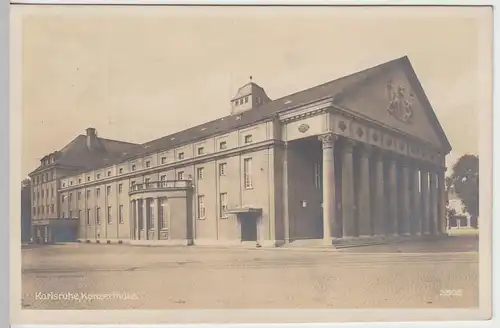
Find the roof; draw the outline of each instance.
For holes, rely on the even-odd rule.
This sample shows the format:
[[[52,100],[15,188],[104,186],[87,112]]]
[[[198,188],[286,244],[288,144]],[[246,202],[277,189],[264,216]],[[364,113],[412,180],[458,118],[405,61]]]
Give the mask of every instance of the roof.
[[[97,165],[101,165],[107,160],[115,160],[124,154],[124,152],[131,151],[140,145],[132,143],[108,139],[97,137],[97,141],[99,146],[96,150],[91,150],[87,147],[85,135],[79,135],[59,151],[55,161],[48,165],[41,165],[29,174],[31,175],[40,171],[57,166],[72,167],[76,169],[91,169]]]
[[[160,151],[170,149],[218,134],[222,134],[245,126],[272,119],[279,113],[289,110],[295,107],[323,99],[331,98],[334,103],[348,93],[355,90],[376,76],[395,66],[399,66],[404,69],[416,92],[420,96],[427,113],[430,117],[444,144],[451,150],[451,147],[422,88],[407,56],[404,56],[358,72],[325,83],[311,88],[294,93],[266,103],[258,107],[232,115],[228,115],[224,117],[153,140],[137,146],[129,148],[114,158],[93,158],[88,160],[86,167],[95,169],[121,163],[131,159]]]

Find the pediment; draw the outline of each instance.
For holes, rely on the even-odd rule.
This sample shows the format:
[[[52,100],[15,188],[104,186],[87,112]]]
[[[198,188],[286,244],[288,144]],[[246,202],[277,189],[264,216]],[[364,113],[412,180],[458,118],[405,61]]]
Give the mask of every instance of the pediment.
[[[405,56],[405,60],[397,61],[385,69],[377,71],[372,74],[367,74],[366,78],[344,91],[341,96],[335,98],[335,105],[376,123],[412,136],[448,153],[451,148],[447,139],[423,90],[409,62]]]

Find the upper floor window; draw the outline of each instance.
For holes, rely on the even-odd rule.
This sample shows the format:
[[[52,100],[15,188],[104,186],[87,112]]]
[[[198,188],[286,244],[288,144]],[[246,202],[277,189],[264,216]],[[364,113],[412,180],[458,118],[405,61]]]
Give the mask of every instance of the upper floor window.
[[[165,181],[166,179],[166,175],[161,175],[160,177],[160,181]]]
[[[111,171],[108,171],[107,174],[108,177],[110,177],[112,173]]]
[[[185,153],[181,152],[179,153],[178,154],[178,159],[180,160],[184,159],[184,154]]]
[[[244,161],[244,187],[247,188],[245,189],[252,188],[252,158],[245,158]]]
[[[223,218],[227,217],[228,203],[227,197],[227,193],[221,193],[220,196],[220,217]]]
[[[80,200],[81,198],[81,194],[80,190],[77,194],[77,199]]]
[[[120,183],[118,186],[118,193],[122,193],[123,189],[123,184]]]
[[[97,188],[96,191],[96,197],[99,197],[100,195],[100,188]]]
[[[134,163],[131,168],[133,172],[134,171],[136,170],[136,166]]]
[[[66,195],[62,195],[61,198],[61,202],[64,203],[65,201]]]
[[[99,174],[97,174],[97,179],[100,179],[101,175]]]
[[[197,179],[199,180],[203,180],[204,176],[204,168],[202,167],[198,168],[197,169]]]
[[[165,157],[161,157],[161,164],[166,164],[166,162],[167,158]]]
[[[91,191],[89,190],[87,190],[86,193],[86,198],[89,199],[91,195]]]
[[[106,189],[107,196],[109,196],[111,193],[111,186],[107,186]]]
[[[87,181],[91,181],[91,177],[89,175],[87,178]]]
[[[197,201],[198,199],[198,218],[201,219],[205,218],[206,211],[205,210],[205,196],[203,195],[199,195]]]
[[[204,153],[204,147],[199,147],[197,151],[198,153],[198,155],[203,155]]]
[[[82,181],[82,179],[80,177],[78,180],[78,183],[81,183]]]
[[[184,173],[183,171],[179,171],[177,174],[177,180],[184,180]]]
[[[145,163],[145,167],[148,168],[151,166],[151,162],[150,161],[146,161]]]
[[[252,141],[252,135],[250,134],[251,135],[246,135],[244,138],[245,145],[246,144],[251,143]]]
[[[119,168],[119,174],[122,174],[123,172],[123,168]]]
[[[222,151],[223,150],[227,148],[227,143],[226,141],[222,141],[219,143],[219,147]]]
[[[248,104],[248,96],[247,96],[244,98],[246,104],[247,102]]]

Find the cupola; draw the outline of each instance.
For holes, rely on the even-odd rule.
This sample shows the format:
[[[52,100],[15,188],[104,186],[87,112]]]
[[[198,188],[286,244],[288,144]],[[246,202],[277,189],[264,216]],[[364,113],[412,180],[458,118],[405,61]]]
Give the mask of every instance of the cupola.
[[[231,114],[235,114],[252,109],[257,108],[271,100],[267,95],[262,87],[261,87],[252,81],[252,77],[250,75],[250,82],[239,88],[237,93],[231,100]]]

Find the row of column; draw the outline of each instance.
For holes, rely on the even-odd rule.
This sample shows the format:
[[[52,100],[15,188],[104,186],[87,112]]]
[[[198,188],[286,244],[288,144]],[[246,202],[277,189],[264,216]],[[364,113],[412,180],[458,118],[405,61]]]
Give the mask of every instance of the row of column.
[[[158,239],[158,231],[162,229],[167,229],[168,227],[165,220],[166,211],[159,208],[163,205],[159,201],[167,199],[165,198],[151,197],[153,198],[147,198],[132,200],[131,203],[131,213],[133,213],[133,218],[131,221],[131,227],[133,239],[137,240],[142,239],[149,239],[149,231],[155,231],[155,239]],[[141,238],[141,231],[144,231],[144,236]]]
[[[333,238],[344,238],[365,236],[438,234],[445,232],[445,205],[444,168],[433,167],[413,159],[343,138],[341,152],[341,190],[335,190],[335,167],[334,148],[340,137],[333,134],[321,135],[323,162],[323,238],[329,245]],[[357,194],[355,194],[354,158],[353,153],[355,146],[360,146],[358,180]],[[336,195],[341,192],[341,217],[337,217],[336,207]],[[398,181],[398,172],[401,168],[401,177]],[[371,170],[370,157],[374,162]],[[373,183],[371,183],[373,173]]]

